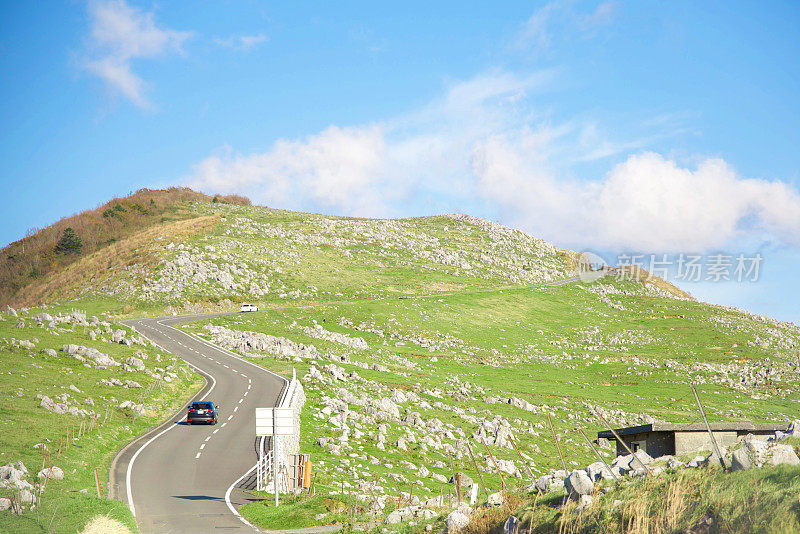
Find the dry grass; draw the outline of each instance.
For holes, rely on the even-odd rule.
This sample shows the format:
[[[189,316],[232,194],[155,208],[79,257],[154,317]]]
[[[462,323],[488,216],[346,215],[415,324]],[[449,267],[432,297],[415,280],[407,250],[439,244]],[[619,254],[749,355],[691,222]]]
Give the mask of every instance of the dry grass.
[[[122,523],[105,515],[100,515],[93,518],[88,522],[80,534],[131,534],[131,531]]]
[[[174,240],[188,237],[209,229],[219,221],[219,215],[214,215],[182,220],[145,229],[122,240],[111,244],[90,255],[83,257],[61,270],[55,272],[21,289],[14,297],[12,303],[17,306],[32,306],[67,295],[86,284],[93,284],[101,282],[96,276],[101,273],[106,277],[113,277],[119,269],[130,264],[134,261],[139,264],[150,265],[160,260],[157,256],[142,253],[140,247],[153,243],[156,238],[163,235],[168,235]]]
[[[463,530],[463,534],[491,534],[503,531],[502,527],[508,517],[512,515],[526,503],[526,499],[519,495],[511,493],[504,493],[504,504],[501,506],[479,509],[473,514],[467,527]]]
[[[798,468],[781,467],[733,473],[726,473],[719,469],[683,471],[659,477],[645,479],[619,488],[607,494],[597,493],[590,508],[579,512],[575,501],[568,501],[563,507],[561,495],[538,496],[515,512],[525,525],[517,533],[600,534],[622,533],[631,534],[663,534],[681,532],[698,534],[712,532],[739,534],[754,532],[800,532],[800,478]],[[500,514],[494,515],[496,523],[481,524],[475,533],[493,534],[502,532],[502,524],[513,511],[505,510]],[[617,507],[613,505],[616,499],[621,500]]]
[[[27,232],[25,237],[8,245],[0,250],[0,306],[17,301],[15,297],[22,289],[47,277],[51,273],[60,271],[87,255],[120,241],[146,228],[159,225],[169,220],[192,218],[197,215],[182,207],[189,202],[213,202],[212,197],[189,189],[175,187],[162,190],[142,189],[124,198],[115,198],[91,210],[87,210],[62,219],[44,229],[32,228]],[[83,245],[81,253],[58,253],[55,248],[66,228],[72,228],[77,234]],[[233,196],[217,197],[219,201],[231,204],[250,205],[250,201],[243,197]]]

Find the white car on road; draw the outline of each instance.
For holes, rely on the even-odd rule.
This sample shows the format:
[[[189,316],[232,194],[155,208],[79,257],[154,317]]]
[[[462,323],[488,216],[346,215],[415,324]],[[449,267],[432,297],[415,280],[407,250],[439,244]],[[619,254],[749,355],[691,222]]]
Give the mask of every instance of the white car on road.
[[[251,312],[258,311],[258,306],[254,304],[248,304],[246,303],[241,305],[240,312]]]

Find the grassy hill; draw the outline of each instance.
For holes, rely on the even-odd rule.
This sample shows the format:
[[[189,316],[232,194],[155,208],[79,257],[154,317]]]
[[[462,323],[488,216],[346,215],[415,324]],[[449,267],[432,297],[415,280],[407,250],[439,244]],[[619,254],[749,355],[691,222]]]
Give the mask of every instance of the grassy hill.
[[[131,236],[135,236],[145,230],[168,223],[196,217],[196,212],[185,209],[189,203],[225,203],[250,204],[249,200],[234,195],[226,197],[212,197],[184,188],[171,188],[164,190],[153,190],[143,189],[123,198],[115,198],[97,208],[66,217],[44,229],[30,229],[25,237],[6,246],[0,252],[0,305],[29,305],[50,300],[55,287],[52,283],[53,276],[62,273],[77,261],[98,251],[121,250],[114,244],[130,241]],[[112,264],[107,263],[93,266],[96,270],[112,268]],[[60,283],[70,283],[72,280],[56,277]],[[65,234],[74,236],[65,240]]]
[[[261,312],[221,317],[189,325],[185,328],[274,370],[303,377],[308,399],[303,415],[302,449],[314,458],[316,499],[299,500],[291,506],[306,525],[340,521],[351,493],[360,497],[359,519],[385,515],[397,506],[397,497],[430,499],[453,490],[445,481],[454,470],[464,472],[490,490],[520,488],[561,465],[546,416],[550,413],[569,469],[583,467],[595,460],[576,428],[592,435],[602,428],[589,409],[600,411],[617,426],[653,421],[700,422],[689,385],[696,385],[711,420],[785,421],[796,418],[800,384],[797,367],[800,333],[798,326],[695,300],[665,281],[624,270],[592,284],[545,285],[571,276],[576,256],[527,234],[480,219],[459,214],[399,220],[344,218],[292,212],[217,201],[183,192],[165,205],[158,221],[139,214],[113,242],[91,247],[16,288],[10,301],[30,305],[58,302],[59,309],[80,308],[111,319],[136,315],[236,309],[241,301],[261,304]],[[281,526],[283,519],[265,503],[255,502],[243,508],[247,517],[264,525]],[[427,522],[441,527],[441,518],[393,528],[419,532]],[[13,426],[24,420],[24,411],[9,411],[6,421]],[[546,532],[554,516],[548,511],[537,520]],[[2,353],[3,374],[19,364]],[[516,502],[523,510],[534,498],[522,493]],[[489,451],[504,473],[501,482]],[[38,369],[44,378],[55,370]],[[180,402],[178,394],[163,402]]]
[[[131,330],[112,323],[98,308],[89,308],[89,314],[66,307],[51,306],[44,309],[0,314],[0,423],[4,430],[0,435],[0,465],[22,463],[28,471],[21,478],[29,494],[8,486],[0,487],[0,498],[22,499],[25,508],[20,515],[7,511],[0,512],[0,532],[79,532],[94,515],[106,515],[135,529],[135,523],[125,503],[108,499],[108,465],[115,452],[136,436],[144,432],[178,409],[202,385],[202,380],[181,361],[153,348]],[[45,467],[55,466],[63,472],[63,479],[44,480],[36,475]],[[35,510],[24,500],[42,490]],[[101,484],[102,497],[98,498],[95,483],[95,469]]]

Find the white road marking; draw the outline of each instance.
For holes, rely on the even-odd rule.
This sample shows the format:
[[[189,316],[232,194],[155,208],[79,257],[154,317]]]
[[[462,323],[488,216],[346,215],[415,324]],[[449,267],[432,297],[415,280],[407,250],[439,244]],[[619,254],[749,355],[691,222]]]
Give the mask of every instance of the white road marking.
[[[211,436],[207,436],[209,437],[206,437],[204,441],[207,442],[209,441]]]
[[[246,525],[252,528],[256,531],[259,530],[240,515],[240,514],[232,504],[230,498],[231,493],[234,487],[242,481],[246,477],[256,469],[257,464],[252,467],[239,478],[230,485],[227,490],[225,494],[225,500],[228,507],[233,514],[237,517]]]
[[[201,443],[200,450],[203,450],[206,444],[204,442],[202,445]]]
[[[236,406],[234,409],[234,412],[238,411],[239,407],[240,406]]]
[[[245,397],[248,395],[249,391],[246,391],[244,394]]]
[[[244,399],[243,398],[239,400],[238,403],[239,404],[241,404],[242,403]]]
[[[217,429],[213,431],[213,434],[215,434],[220,430],[218,429]]]
[[[171,425],[153,437],[140,447],[134,454],[129,462],[126,474],[126,490],[128,505],[133,516],[136,517],[132,494],[132,484],[131,486],[132,469],[135,461],[139,454],[151,443],[159,437],[178,425]],[[216,384],[214,377],[202,371],[198,368],[192,365],[197,371],[211,378],[212,382],[211,388],[199,400],[204,400],[214,388]],[[184,416],[178,421],[182,421],[186,418]]]
[[[201,453],[199,451],[196,455],[195,459],[198,459],[200,457]]]
[[[230,415],[228,418],[228,420],[231,420],[233,416],[234,415]]]
[[[156,320],[156,324],[179,332],[183,335],[187,335],[191,338],[200,343],[217,351],[227,355],[245,363],[262,372],[273,376],[283,381],[284,387],[278,401],[280,403],[287,391],[289,380],[281,375],[246,360],[240,356],[230,351],[212,344],[201,338],[190,333],[179,330],[172,326],[166,325]],[[241,516],[232,504],[230,500],[230,494],[235,486],[256,469],[257,465],[254,465],[228,488],[225,495],[225,500],[230,511],[244,523],[255,530],[259,530]],[[129,489],[129,505],[135,518],[133,505]],[[129,463],[128,478],[128,486],[130,489],[130,469],[131,465]],[[247,376],[249,384],[253,383],[251,379]],[[228,422],[221,424],[221,427],[225,427]],[[229,421],[233,416],[229,416]]]

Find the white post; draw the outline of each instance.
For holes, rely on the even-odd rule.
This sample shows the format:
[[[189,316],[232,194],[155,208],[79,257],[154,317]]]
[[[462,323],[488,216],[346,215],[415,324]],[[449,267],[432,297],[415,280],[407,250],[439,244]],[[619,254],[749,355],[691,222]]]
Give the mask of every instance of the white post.
[[[273,450],[273,476],[274,484],[275,504],[276,508],[279,504],[278,475],[278,462],[277,439],[278,439],[277,432],[277,415],[273,410],[273,444],[272,442]]]

